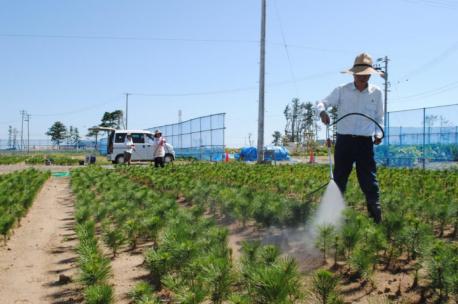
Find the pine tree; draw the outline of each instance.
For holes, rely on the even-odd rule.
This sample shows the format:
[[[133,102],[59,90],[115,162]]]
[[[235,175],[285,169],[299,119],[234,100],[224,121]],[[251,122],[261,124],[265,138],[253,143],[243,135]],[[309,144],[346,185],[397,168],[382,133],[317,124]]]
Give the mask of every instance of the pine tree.
[[[55,143],[58,147],[60,144],[65,138],[67,130],[65,126],[62,122],[58,121],[57,121],[49,128],[48,132],[45,133],[46,135],[51,137],[51,141]]]

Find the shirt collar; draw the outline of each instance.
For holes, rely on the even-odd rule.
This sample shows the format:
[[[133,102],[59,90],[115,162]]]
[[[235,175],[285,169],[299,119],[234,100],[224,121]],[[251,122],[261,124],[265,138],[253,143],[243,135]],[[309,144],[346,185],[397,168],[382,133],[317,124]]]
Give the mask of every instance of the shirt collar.
[[[370,93],[372,93],[374,90],[374,86],[369,83],[368,82],[368,86],[365,90],[361,91],[361,93],[366,91],[366,90]],[[352,87],[353,91],[358,91],[359,93],[359,91],[356,87],[353,81],[351,84],[351,89]]]

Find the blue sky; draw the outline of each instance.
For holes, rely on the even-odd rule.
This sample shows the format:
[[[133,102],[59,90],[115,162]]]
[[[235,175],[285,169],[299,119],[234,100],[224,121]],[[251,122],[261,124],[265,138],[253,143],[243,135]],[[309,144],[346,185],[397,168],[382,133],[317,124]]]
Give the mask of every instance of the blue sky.
[[[226,1],[204,0],[187,1],[171,0],[166,1],[72,0],[10,1],[0,0],[0,103],[0,139],[7,138],[8,125],[21,129],[20,109],[31,114],[31,139],[47,138],[44,134],[55,120],[78,127],[84,135],[87,128],[98,123],[104,111],[124,109],[125,92],[135,93],[129,98],[129,128],[144,128],[176,122],[181,108],[184,120],[212,113],[226,112],[226,144],[230,146],[246,145],[249,132],[256,143],[259,63],[260,0],[236,0]],[[271,141],[273,130],[284,130],[283,109],[294,97],[313,102],[326,96],[336,86],[350,81],[352,77],[339,73],[352,65],[355,56],[364,50],[375,58],[388,56],[391,87],[388,110],[397,110],[458,103],[458,1],[446,0],[329,1],[287,0],[268,0],[266,67],[266,123],[265,142]],[[373,82],[381,86],[383,81],[373,76]]]

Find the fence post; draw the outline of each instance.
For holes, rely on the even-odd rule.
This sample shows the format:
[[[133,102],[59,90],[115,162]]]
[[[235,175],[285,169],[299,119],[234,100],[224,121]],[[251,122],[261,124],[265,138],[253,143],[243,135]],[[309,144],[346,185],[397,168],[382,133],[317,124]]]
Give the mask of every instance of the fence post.
[[[391,113],[387,111],[385,116],[386,118],[385,124],[386,140],[387,149],[386,147],[386,164],[388,168],[390,165],[390,146],[389,139],[390,133],[389,135],[390,125],[390,119]]]
[[[402,126],[400,126],[399,137],[400,141],[399,145],[402,146]]]
[[[212,118],[213,116],[212,114],[209,118],[210,122],[210,145],[211,149],[210,156],[210,161],[213,161],[213,157],[214,151],[212,138],[213,134]]]
[[[426,156],[425,153],[425,143],[426,137],[425,139],[426,133],[426,108],[423,108],[423,143],[422,147],[423,161],[423,169],[425,169]]]
[[[458,126],[456,126],[455,129],[455,144],[458,144]]]
[[[225,130],[224,132],[225,128],[225,114],[224,112],[223,119],[223,149],[224,151],[226,147],[225,142]]]

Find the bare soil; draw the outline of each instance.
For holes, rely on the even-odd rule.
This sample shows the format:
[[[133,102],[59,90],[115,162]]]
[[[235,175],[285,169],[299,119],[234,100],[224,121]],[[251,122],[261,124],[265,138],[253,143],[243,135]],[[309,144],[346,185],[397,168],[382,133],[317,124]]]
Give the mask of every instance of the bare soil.
[[[144,266],[144,253],[146,249],[152,246],[152,242],[139,244],[135,250],[131,250],[126,247],[121,249],[115,257],[112,256],[112,252],[105,246],[101,243],[104,254],[112,258],[111,260],[112,276],[109,283],[113,286],[114,292],[114,303],[119,304],[127,304],[131,302],[129,294],[133,289],[135,285],[142,281],[149,281],[149,272]]]
[[[0,247],[0,291],[2,303],[78,303],[82,301],[78,285],[75,281],[77,272],[75,248],[76,240],[73,230],[74,223],[73,214],[73,199],[70,191],[68,178],[59,178],[51,177],[44,185],[26,216],[22,219],[20,227],[15,228],[11,237],[4,246]]]

